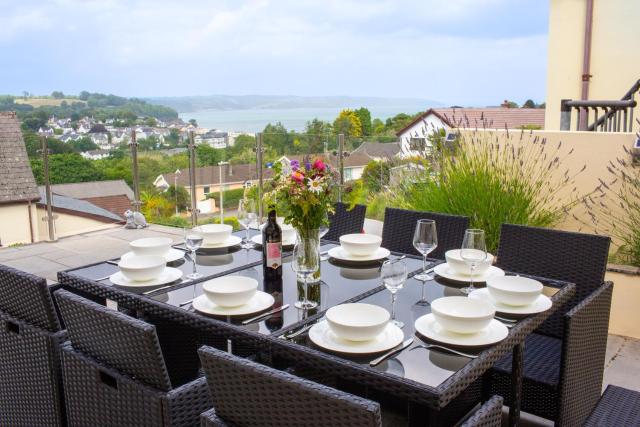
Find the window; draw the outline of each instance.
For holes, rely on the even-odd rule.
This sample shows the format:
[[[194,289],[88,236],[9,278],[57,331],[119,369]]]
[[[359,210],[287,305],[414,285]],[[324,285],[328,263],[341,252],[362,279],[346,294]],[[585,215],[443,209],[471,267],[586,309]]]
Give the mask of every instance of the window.
[[[409,149],[413,151],[424,151],[426,147],[426,138],[415,138],[413,137],[409,139]]]
[[[210,193],[210,187],[208,186],[204,186],[203,191],[206,194]]]

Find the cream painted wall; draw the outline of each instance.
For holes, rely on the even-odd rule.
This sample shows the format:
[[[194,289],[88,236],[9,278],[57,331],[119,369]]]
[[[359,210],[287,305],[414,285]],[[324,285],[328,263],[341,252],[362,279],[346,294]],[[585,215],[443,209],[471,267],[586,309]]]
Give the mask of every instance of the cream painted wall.
[[[640,77],[640,55],[637,50],[637,44],[640,39],[640,0],[594,0],[591,64],[590,71],[592,75],[589,92],[589,100],[619,100]],[[548,53],[545,130],[560,130],[560,99],[580,99],[586,5],[586,0],[550,0]],[[640,114],[640,107],[636,107],[634,118]]]
[[[118,223],[107,223],[89,218],[82,217],[53,211],[57,218],[55,221],[55,236],[58,238],[110,228],[114,227]],[[45,208],[37,208],[37,221],[38,231],[43,240],[46,240],[48,236],[48,227],[47,222],[41,219],[47,217]]]
[[[29,203],[14,203],[10,204],[0,204],[0,242],[4,247],[12,244],[31,243],[31,236],[29,222]],[[38,241],[39,232],[36,223],[36,209],[34,203],[31,206],[34,241]]]

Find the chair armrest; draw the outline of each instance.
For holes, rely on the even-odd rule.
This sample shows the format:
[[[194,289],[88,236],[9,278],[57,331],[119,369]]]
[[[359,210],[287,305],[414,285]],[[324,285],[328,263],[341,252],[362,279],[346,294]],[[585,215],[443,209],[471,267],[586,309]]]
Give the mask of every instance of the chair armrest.
[[[208,388],[206,377],[202,376],[192,381],[171,390],[167,394],[163,404],[163,409],[167,416],[165,419],[171,419],[171,425],[198,425],[200,422],[200,415],[214,406]],[[168,417],[171,413],[171,418]]]
[[[613,282],[605,282],[577,305],[565,314],[563,347],[560,376],[559,404],[558,425],[581,425],[586,419],[597,403],[601,392],[607,343],[610,309],[613,286]]]
[[[494,395],[469,417],[460,427],[501,427],[502,415],[503,398],[497,395]]]
[[[201,427],[230,427],[222,419],[216,415],[215,411],[216,410],[212,408],[201,415]]]

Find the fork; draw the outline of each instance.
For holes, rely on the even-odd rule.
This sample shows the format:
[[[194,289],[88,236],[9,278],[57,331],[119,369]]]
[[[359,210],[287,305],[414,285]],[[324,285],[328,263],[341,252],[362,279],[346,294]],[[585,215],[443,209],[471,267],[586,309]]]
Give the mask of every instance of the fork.
[[[412,351],[419,348],[430,349],[435,348],[433,349],[438,349],[442,350],[461,356],[469,358],[474,359],[478,357],[478,355],[471,354],[463,352],[446,347],[440,345],[432,344],[419,344],[408,351]]]

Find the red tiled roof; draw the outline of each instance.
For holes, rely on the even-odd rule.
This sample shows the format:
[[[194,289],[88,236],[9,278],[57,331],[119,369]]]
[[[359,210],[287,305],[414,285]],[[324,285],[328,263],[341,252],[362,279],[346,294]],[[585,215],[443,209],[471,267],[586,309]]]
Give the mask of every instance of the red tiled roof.
[[[83,200],[87,201],[99,207],[109,211],[122,218],[124,218],[124,212],[129,209],[131,209],[131,201],[126,195],[123,194],[119,195],[105,196],[85,198]]]
[[[433,108],[420,115],[401,130],[397,132],[398,137],[414,125],[432,114],[438,117],[448,126],[452,127],[469,128],[518,129],[524,126],[537,126],[544,128],[545,109],[489,107],[488,108]]]

